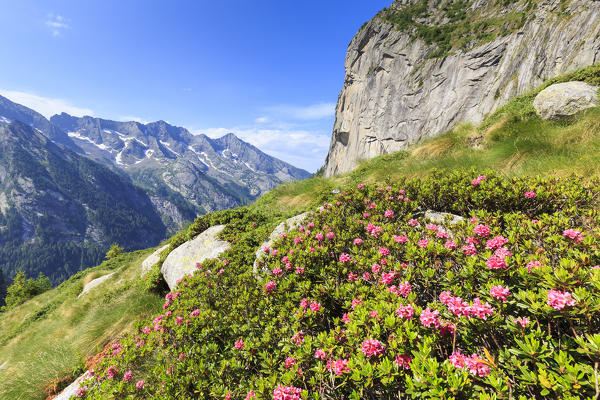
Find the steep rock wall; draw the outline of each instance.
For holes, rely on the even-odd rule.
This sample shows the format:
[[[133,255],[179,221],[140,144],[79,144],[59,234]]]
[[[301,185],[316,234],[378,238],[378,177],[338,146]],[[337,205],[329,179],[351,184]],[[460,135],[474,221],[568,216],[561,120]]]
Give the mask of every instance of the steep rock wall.
[[[430,57],[436,49],[436,44],[427,44],[409,30],[401,30],[385,20],[385,12],[417,4],[420,0],[401,0],[393,2],[389,10],[381,12],[364,26],[350,42],[345,63],[346,74],[343,88],[338,100],[333,134],[325,165],[325,176],[351,171],[357,165],[358,161],[401,150],[423,139],[441,134],[460,122],[480,123],[485,116],[510,99],[537,86],[547,79],[600,61],[600,0],[527,0],[517,1],[506,7],[497,8],[491,7],[496,0],[478,0],[470,3],[466,19],[485,9],[495,21],[505,16],[509,21],[511,13],[520,12],[527,15],[527,21],[517,29],[466,50],[453,49],[444,57]],[[443,17],[434,17],[429,20],[443,25]],[[533,9],[524,7],[533,5]]]

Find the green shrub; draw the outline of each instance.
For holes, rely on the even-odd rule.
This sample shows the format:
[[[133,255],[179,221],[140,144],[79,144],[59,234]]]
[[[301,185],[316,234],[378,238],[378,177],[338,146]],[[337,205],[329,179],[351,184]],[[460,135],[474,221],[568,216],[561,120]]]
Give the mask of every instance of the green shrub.
[[[6,305],[1,308],[4,311],[10,308],[18,305],[48,290],[52,289],[52,285],[49,279],[40,272],[37,279],[30,278],[28,279],[23,271],[19,270],[13,281],[13,283],[7,288],[5,301]]]
[[[261,263],[269,273],[252,274],[253,255],[267,225],[253,224],[247,209],[214,218],[231,224],[230,237],[239,239],[219,259],[205,261],[194,276],[183,280],[176,290],[168,294],[161,314],[139,322],[137,332],[114,345],[113,355],[102,361],[86,384],[86,398],[186,398],[219,399],[236,398],[279,399],[506,398],[590,398],[595,395],[600,348],[600,278],[599,218],[596,209],[600,182],[586,182],[579,178],[507,178],[490,172],[482,176],[472,172],[434,172],[431,177],[348,188],[307,218],[304,225],[281,237]],[[427,208],[461,214],[465,220],[454,225],[447,222],[433,224],[422,217]]]

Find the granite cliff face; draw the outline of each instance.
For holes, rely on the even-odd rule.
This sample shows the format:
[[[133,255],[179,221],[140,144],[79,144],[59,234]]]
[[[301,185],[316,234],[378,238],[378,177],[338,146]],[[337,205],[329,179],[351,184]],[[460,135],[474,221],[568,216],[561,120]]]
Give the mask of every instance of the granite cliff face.
[[[398,0],[363,26],[350,43],[345,63],[346,74],[343,88],[338,100],[333,135],[325,165],[325,176],[351,171],[360,160],[401,150],[423,139],[441,134],[460,122],[480,123],[485,116],[510,99],[535,87],[547,79],[600,61],[600,0],[453,0],[445,2],[420,0]]]

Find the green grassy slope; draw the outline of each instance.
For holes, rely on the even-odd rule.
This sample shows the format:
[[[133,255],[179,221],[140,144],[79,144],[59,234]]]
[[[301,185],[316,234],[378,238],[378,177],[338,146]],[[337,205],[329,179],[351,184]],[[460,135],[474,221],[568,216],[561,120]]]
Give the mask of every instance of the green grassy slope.
[[[139,278],[141,263],[152,251],[145,250],[128,253],[76,274],[58,287],[0,315],[0,365],[6,362],[5,368],[0,369],[0,399],[45,399],[44,387],[69,375],[76,377],[84,370],[84,358],[95,354],[109,342],[117,338],[131,327],[137,317],[154,310],[162,303],[159,295],[143,292]],[[116,273],[110,279],[80,298],[77,297],[87,282],[112,272]]]

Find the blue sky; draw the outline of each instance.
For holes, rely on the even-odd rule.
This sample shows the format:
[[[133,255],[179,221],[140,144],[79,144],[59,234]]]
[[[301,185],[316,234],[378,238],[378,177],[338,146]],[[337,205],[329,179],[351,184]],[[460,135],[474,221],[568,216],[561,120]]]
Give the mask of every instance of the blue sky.
[[[267,152],[312,172],[322,165],[328,148],[334,117],[334,108],[344,80],[344,61],[347,45],[359,28],[379,10],[389,5],[392,0],[277,0],[164,1],[154,0],[66,0],[62,1],[0,0],[0,50],[3,60],[0,64],[0,93],[14,101],[27,105],[48,116],[56,112],[64,111],[77,115],[87,114],[109,119],[151,121],[162,119],[191,131],[215,137],[231,131]]]

